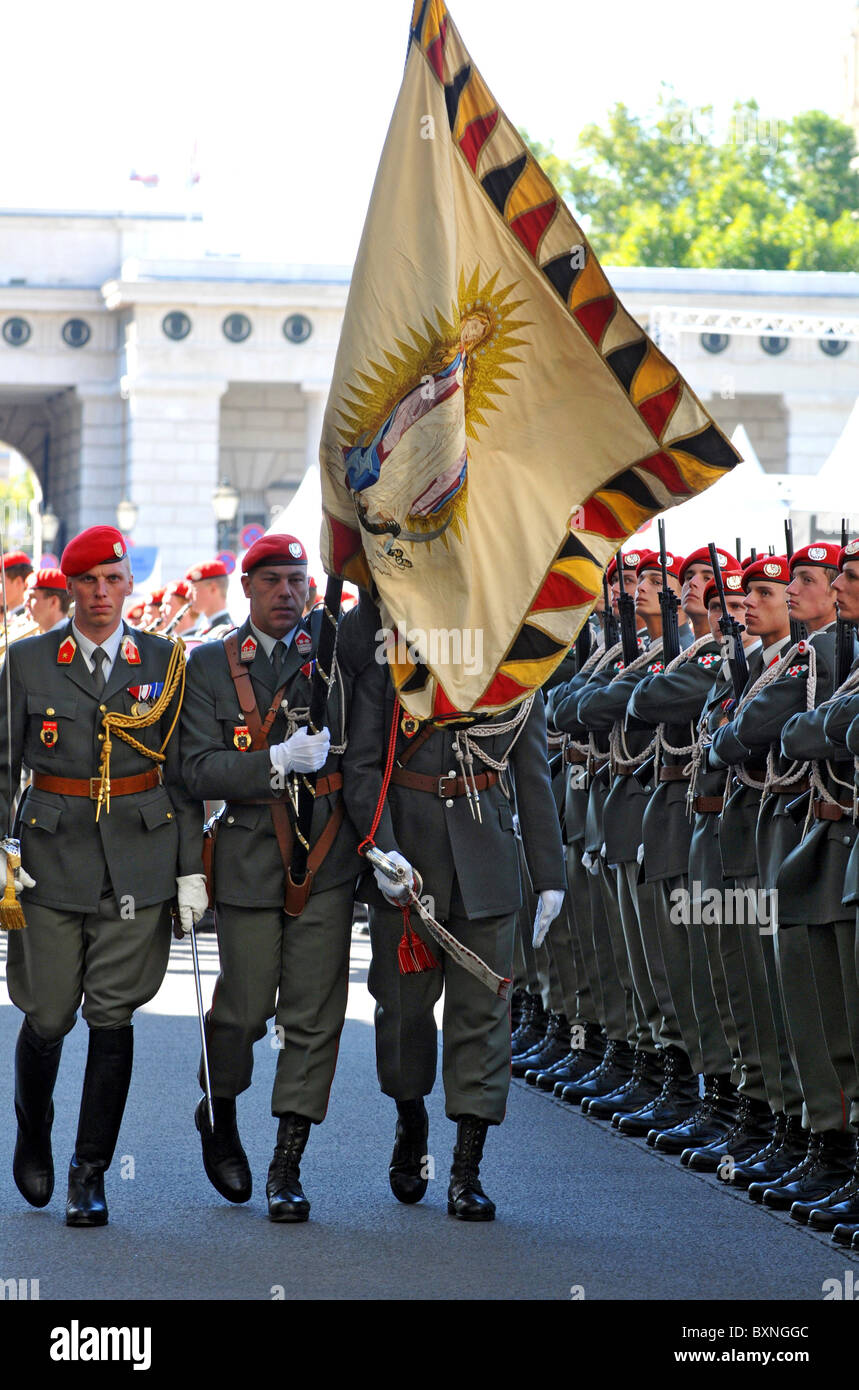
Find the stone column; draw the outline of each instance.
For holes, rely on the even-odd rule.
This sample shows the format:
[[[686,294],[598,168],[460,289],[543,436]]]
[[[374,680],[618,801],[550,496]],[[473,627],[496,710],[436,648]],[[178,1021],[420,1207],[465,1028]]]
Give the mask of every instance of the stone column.
[[[319,462],[319,448],[325,409],[330,388],[330,382],[301,382],[301,389],[305,404],[306,422],[305,445],[305,469]]]

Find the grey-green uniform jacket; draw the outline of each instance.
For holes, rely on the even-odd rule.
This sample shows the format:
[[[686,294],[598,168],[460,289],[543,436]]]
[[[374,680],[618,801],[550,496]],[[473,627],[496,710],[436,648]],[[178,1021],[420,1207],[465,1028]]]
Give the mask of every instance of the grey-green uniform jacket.
[[[222,640],[198,646],[189,658],[180,745],[187,788],[198,801],[223,799],[227,803],[218,822],[214,861],[216,901],[255,909],[283,905],[285,874],[268,804],[249,804],[274,797],[282,800],[288,793],[272,784],[272,769],[268,749],[241,752],[235,745],[236,730],[245,725]],[[278,686],[286,684],[285,700],[292,709],[308,709],[311,685],[308,667],[315,652],[299,650],[293,637],[277,681],[270,661],[259,645],[249,668],[261,719],[265,716]],[[313,882],[314,893],[358,877],[362,866],[356,852],[357,834],[347,815]],[[337,746],[345,740],[350,674],[338,665],[339,676],[329,698],[328,717],[332,745]],[[315,844],[336,804],[336,794],[318,796],[315,804],[311,832],[311,844]],[[287,737],[287,719],[280,710],[269,733],[270,746]],[[326,777],[340,770],[341,756],[332,752],[318,777]],[[249,621],[238,630],[239,647],[252,634]],[[310,625],[304,619],[297,630],[310,634]]]
[[[446,798],[391,782],[374,841],[383,852],[398,850],[423,877],[425,890],[434,897],[436,918],[448,916],[455,875],[467,916],[473,920],[518,911],[523,899],[513,821],[514,807],[498,782],[480,792],[482,823],[472,816],[467,797]],[[543,696],[539,690],[510,755],[508,777],[513,785],[527,863],[535,892],[566,889],[565,862],[556,805],[549,777]],[[345,802],[362,838],[369,834],[379,797],[394,705],[394,692],[387,666],[371,661],[355,679],[350,740],[343,762]],[[452,749],[455,727],[448,725],[434,731],[408,761],[407,771],[439,778],[462,773]],[[499,762],[513,739],[512,732],[478,741],[491,758]],[[385,903],[369,873],[362,889],[367,901],[379,906]],[[402,756],[410,742],[400,726],[397,733],[396,756]],[[482,727],[509,722],[515,710],[481,722]],[[486,769],[475,757],[474,772]]]
[[[95,913],[103,894],[112,890],[118,901],[128,897],[139,909],[174,899],[177,876],[201,872],[202,828],[200,810],[182,786],[178,728],[167,746],[162,783],[144,791],[111,797],[109,814],[104,805],[96,823],[96,800],[27,788],[19,812],[22,866],[37,882],[21,899],[63,911]],[[98,694],[82,652],[76,645],[71,662],[58,662],[59,647],[73,634],[70,622],[47,633],[18,641],[8,649],[11,702],[12,788],[19,786],[22,763],[34,773],[82,780],[96,777],[102,748],[102,718],[106,711],[129,714],[142,697],[136,688],[163,683],[173,645],[169,640],[123,626],[124,634],[132,637],[141,660],[130,663],[121,646],[103,693]],[[149,773],[157,764],[113,734],[111,742],[111,780]],[[160,750],[176,711],[179,692],[157,724],[129,731],[148,748]],[[5,671],[0,676],[0,743],[5,764],[9,728]],[[0,774],[0,824],[8,824],[9,790],[5,773]],[[56,724],[56,742],[48,744],[39,736],[49,724]]]

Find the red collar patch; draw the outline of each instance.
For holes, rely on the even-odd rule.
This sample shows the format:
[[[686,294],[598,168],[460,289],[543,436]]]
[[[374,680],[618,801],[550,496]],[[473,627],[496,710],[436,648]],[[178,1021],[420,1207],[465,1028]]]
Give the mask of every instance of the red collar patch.
[[[76,649],[76,644],[72,636],[67,636],[58,648],[57,664],[68,664],[72,662]]]
[[[300,655],[305,656],[311,651],[313,643],[311,635],[305,631],[301,630],[296,633],[294,640],[296,648]]]
[[[140,664],[141,660],[137,646],[130,634],[125,636],[121,644],[120,653],[124,659],[129,664]]]
[[[256,639],[250,634],[242,644],[240,650],[240,659],[242,663],[252,663],[256,654],[258,644]]]

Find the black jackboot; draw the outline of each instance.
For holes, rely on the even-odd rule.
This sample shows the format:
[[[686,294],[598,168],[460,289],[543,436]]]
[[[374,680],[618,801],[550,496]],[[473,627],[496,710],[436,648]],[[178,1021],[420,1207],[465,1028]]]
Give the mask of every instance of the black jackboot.
[[[51,1146],[51,1130],[54,1114],[52,1097],[64,1039],[45,1040],[38,1035],[25,1018],[18,1035],[15,1058],[15,1107],[18,1123],[18,1130],[13,1162],[13,1178],[20,1192],[32,1206],[42,1208],[50,1201],[54,1186],[54,1173]]]
[[[394,1146],[389,1169],[389,1178],[391,1189],[397,1200],[405,1204],[418,1203],[426,1193],[428,1182],[426,1167],[428,1131],[428,1117],[423,1098],[413,1100],[396,1102],[398,1114]]]
[[[239,1204],[248,1201],[252,1193],[252,1177],[249,1164],[238,1133],[235,1098],[213,1097],[214,1131],[210,1125],[205,1096],[197,1105],[194,1116],[195,1124],[201,1138],[204,1169],[209,1180],[218,1192],[229,1201]]]
[[[746,1160],[768,1144],[773,1136],[775,1124],[774,1115],[767,1103],[742,1096],[739,1102],[735,1123],[725,1136],[705,1146],[688,1148],[681,1154],[681,1162],[693,1171],[726,1173],[726,1180],[730,1182],[735,1164]]]
[[[570,1027],[566,1016],[561,1013],[549,1012],[545,1036],[536,1051],[532,1050],[526,1054],[514,1056],[511,1063],[512,1075],[518,1077],[525,1076],[527,1071],[531,1069],[538,1071],[550,1066],[568,1054],[570,1041]]]
[[[737,1113],[736,1089],[727,1075],[704,1075],[704,1093],[697,1108],[686,1121],[667,1130],[650,1130],[646,1141],[660,1153],[679,1154],[691,1146],[703,1146],[724,1137],[732,1127]]]
[[[611,1120],[616,1115],[624,1115],[638,1110],[651,1101],[660,1093],[662,1086],[662,1057],[637,1048],[634,1053],[632,1074],[627,1082],[607,1095],[595,1097],[585,1097],[582,1102],[582,1111],[593,1118]]]
[[[543,1007],[541,995],[537,994],[528,994],[523,1005],[520,1024],[511,1037],[511,1056],[517,1057],[537,1048],[543,1041],[548,1021],[548,1017]]]
[[[133,1028],[130,1024],[116,1029],[90,1029],[88,1053],[74,1157],[70,1163],[66,1223],[74,1228],[107,1225],[108,1213],[104,1192],[104,1174],[112,1160],[121,1124],[131,1078],[133,1055]]]
[[[525,1072],[525,1081],[536,1085],[538,1089],[551,1092],[558,1083],[568,1084],[592,1070],[602,1061],[605,1048],[605,1040],[598,1024],[592,1023],[577,1024],[571,1028],[570,1049],[564,1057],[547,1069],[539,1072],[535,1069]]]
[[[669,1044],[663,1051],[663,1084],[659,1095],[651,1102],[638,1111],[619,1117],[616,1127],[625,1135],[646,1137],[652,1130],[666,1130],[684,1122],[695,1110],[699,1101],[698,1076],[692,1072],[688,1057],[682,1049]]]
[[[460,1116],[457,1121],[457,1137],[454,1149],[450,1183],[448,1193],[448,1213],[466,1221],[489,1221],[495,1219],[495,1205],[484,1193],[479,1180],[479,1166],[489,1122],[473,1116]]]
[[[292,1111],[280,1117],[276,1145],[268,1173],[266,1191],[268,1201],[269,1219],[275,1222],[302,1222],[308,1220],[310,1204],[302,1189],[300,1181],[300,1162],[309,1136],[312,1120]]]
[[[768,1144],[744,1161],[735,1165],[732,1178],[732,1185],[746,1191],[753,1183],[766,1184],[775,1182],[804,1159],[808,1150],[808,1132],[802,1128],[801,1116],[787,1116],[782,1114],[776,1116],[776,1125],[772,1140]]]
[[[601,1064],[571,1083],[557,1083],[554,1093],[567,1102],[578,1104],[587,1096],[592,1097],[607,1095],[618,1089],[630,1079],[632,1073],[634,1050],[624,1041],[608,1040]]]

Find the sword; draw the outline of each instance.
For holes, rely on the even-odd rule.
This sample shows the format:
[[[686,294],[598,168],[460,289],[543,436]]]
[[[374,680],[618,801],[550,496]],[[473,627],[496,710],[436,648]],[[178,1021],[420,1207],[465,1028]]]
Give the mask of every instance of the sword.
[[[201,1042],[202,1065],[204,1084],[204,1088],[210,1127],[214,1132],[214,1120],[209,1066],[206,1037],[199,961],[195,928],[192,924],[190,935],[192,948],[192,954]]]
[[[417,892],[409,886],[408,904],[416,910],[437,943],[460,965],[500,998],[506,999],[511,980],[497,974],[476,954],[464,946],[433,917],[420,900],[419,892],[423,885],[419,874],[413,870],[417,883]],[[396,885],[404,887],[408,886],[406,870],[392,861],[374,845],[364,851],[366,859]]]

